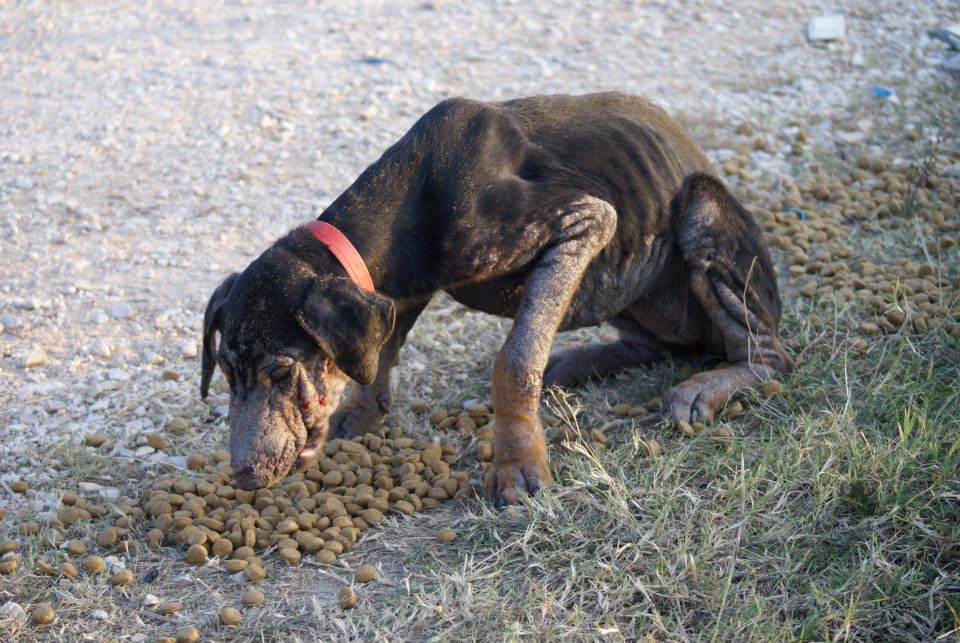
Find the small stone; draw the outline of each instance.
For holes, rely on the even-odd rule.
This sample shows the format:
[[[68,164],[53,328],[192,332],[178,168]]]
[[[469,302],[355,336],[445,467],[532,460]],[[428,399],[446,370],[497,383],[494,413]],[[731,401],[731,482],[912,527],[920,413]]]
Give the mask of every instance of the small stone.
[[[52,607],[46,603],[42,603],[35,607],[32,613],[32,622],[37,625],[43,625],[48,624],[53,621],[56,615]]]
[[[235,607],[225,607],[220,610],[219,615],[220,621],[227,626],[236,626],[241,623],[242,619],[241,613]]]
[[[346,610],[352,609],[356,606],[357,598],[355,592],[350,587],[344,586],[338,591],[338,601],[341,609]]]
[[[839,15],[832,15],[830,16],[819,16],[811,19],[808,24],[807,29],[807,36],[810,41],[814,42],[836,40],[840,40],[844,38],[845,34],[845,20],[843,16]]]
[[[241,599],[242,604],[247,607],[251,607],[259,605],[264,602],[264,594],[257,588],[250,587],[245,590]]]
[[[23,360],[22,363],[23,368],[32,368],[40,366],[47,363],[48,358],[41,347],[34,347],[26,356]]]
[[[366,564],[359,567],[355,572],[355,579],[357,582],[364,583],[371,582],[377,578],[377,572],[376,568],[368,564]]]
[[[456,540],[458,536],[457,532],[451,529],[442,529],[437,532],[436,538],[439,543],[448,543],[452,542]]]
[[[133,310],[132,306],[128,303],[121,303],[114,307],[111,311],[111,316],[116,319],[127,319],[133,315]]]
[[[180,345],[180,351],[182,356],[189,359],[196,358],[198,353],[197,341],[190,339],[183,341]]]
[[[25,613],[21,605],[12,601],[6,601],[0,608],[0,616],[12,620],[20,618]]]

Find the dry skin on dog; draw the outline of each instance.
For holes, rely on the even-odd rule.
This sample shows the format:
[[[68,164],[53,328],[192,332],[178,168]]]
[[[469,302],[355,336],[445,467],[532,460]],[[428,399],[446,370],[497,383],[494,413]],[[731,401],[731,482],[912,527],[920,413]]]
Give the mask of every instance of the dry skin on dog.
[[[641,98],[611,93],[582,96],[539,96],[492,104],[455,98],[436,105],[313,222],[279,240],[241,273],[232,274],[213,293],[204,316],[203,394],[218,364],[231,385],[231,451],[241,488],[272,487],[292,468],[301,468],[318,457],[327,434],[351,436],[373,431],[391,404],[390,371],[412,325],[435,293],[443,290],[468,307],[513,318],[513,326],[494,363],[491,394],[496,420],[485,484],[486,496],[501,506],[552,483],[538,401],[543,384],[569,387],[583,380],[662,359],[668,353],[720,354],[729,361],[725,367],[693,374],[662,396],[661,413],[679,422],[709,421],[733,393],[793,368],[779,338],[780,301],[775,272],[758,223],[719,180],[705,155],[674,120]],[[555,332],[609,322],[621,333],[618,341],[577,347],[549,355]],[[477,425],[470,413],[455,420],[436,417],[438,426],[472,432]],[[341,403],[340,396],[348,379],[355,381],[349,397]],[[402,499],[396,508],[410,511]]]

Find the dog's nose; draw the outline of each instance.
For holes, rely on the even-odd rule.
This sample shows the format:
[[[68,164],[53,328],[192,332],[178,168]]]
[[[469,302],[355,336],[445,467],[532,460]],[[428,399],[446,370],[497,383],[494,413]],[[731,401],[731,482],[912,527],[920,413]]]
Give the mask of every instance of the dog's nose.
[[[244,490],[255,490],[270,487],[270,476],[266,474],[258,474],[254,472],[253,468],[249,466],[245,466],[240,469],[234,469],[234,475],[235,485]]]

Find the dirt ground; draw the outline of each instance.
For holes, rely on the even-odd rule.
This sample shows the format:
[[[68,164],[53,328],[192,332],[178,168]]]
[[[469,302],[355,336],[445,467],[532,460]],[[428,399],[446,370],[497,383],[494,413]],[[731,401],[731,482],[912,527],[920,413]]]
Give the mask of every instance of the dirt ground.
[[[957,477],[957,303],[958,81],[939,68],[949,51],[925,32],[960,20],[954,1],[779,1],[392,2],[288,3],[240,2],[0,2],[0,509],[0,537],[20,542],[21,567],[0,581],[0,639],[149,640],[194,624],[206,640],[611,638],[616,639],[956,639],[960,626],[960,510]],[[54,519],[66,490],[109,504],[135,497],[150,478],[183,469],[185,454],[226,447],[223,386],[205,402],[199,400],[199,338],[204,306],[213,288],[292,227],[315,217],[426,110],[449,95],[493,100],[532,94],[613,90],[643,94],[682,120],[764,225],[781,272],[787,343],[801,365],[780,402],[746,395],[747,419],[729,422],[737,440],[721,446],[610,415],[616,402],[643,403],[676,381],[681,364],[670,362],[544,400],[548,409],[585,428],[606,426],[618,436],[606,450],[562,455],[556,490],[520,508],[496,513],[479,501],[451,504],[410,518],[392,516],[334,565],[269,563],[265,606],[246,610],[240,628],[220,626],[216,610],[237,600],[246,584],[212,566],[188,567],[178,549],[139,550],[120,558],[139,580],[123,590],[95,578],[49,579],[33,571],[36,560],[52,560],[39,539],[16,534],[21,521]],[[468,311],[439,296],[412,332],[396,377],[397,408],[387,422],[423,439],[436,435],[428,420],[406,408],[416,398],[444,409],[487,398],[491,360],[511,322]],[[358,609],[341,612],[335,595],[361,561],[378,565],[381,580],[358,589]],[[846,38],[816,45],[805,36],[808,19],[834,12],[846,16]],[[479,480],[472,436],[453,435],[465,467]],[[51,625],[31,625],[29,611],[40,601],[53,604],[59,615]],[[653,464],[642,455],[639,439],[660,439],[667,452]],[[180,600],[185,608],[174,617],[156,614],[154,598]],[[558,343],[601,340],[609,328],[567,333]],[[462,533],[454,544],[437,546],[433,534],[448,525]],[[152,432],[168,434],[168,449],[145,446]],[[82,444],[94,432],[108,439],[98,451]],[[188,418],[188,431],[169,433],[172,417]],[[902,287],[932,265],[926,284]],[[98,527],[79,525],[77,534],[90,540]],[[896,478],[906,486],[882,492]]]

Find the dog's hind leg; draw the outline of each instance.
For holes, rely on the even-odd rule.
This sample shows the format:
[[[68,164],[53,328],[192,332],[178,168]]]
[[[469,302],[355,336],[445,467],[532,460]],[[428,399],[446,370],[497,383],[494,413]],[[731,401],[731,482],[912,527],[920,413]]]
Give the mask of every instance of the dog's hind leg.
[[[546,440],[539,416],[539,406],[542,378],[553,339],[590,261],[611,239],[616,228],[617,214],[609,203],[593,197],[581,197],[561,210],[552,221],[551,236],[544,252],[527,274],[514,323],[495,360],[492,384],[492,399],[495,417],[494,459],[486,477],[486,496],[499,506],[516,503],[523,493],[532,493],[553,482],[547,460]]]
[[[794,363],[781,344],[778,330],[781,308],[773,266],[759,226],[719,180],[706,174],[696,174],[687,179],[676,203],[682,220],[677,241],[689,270],[690,287],[707,315],[719,347],[725,351],[731,366],[698,374],[671,389],[662,399],[662,414],[677,421],[710,421],[715,411],[735,392],[792,369]]]
[[[634,321],[621,318],[614,318],[609,321],[618,331],[620,338],[614,341],[586,344],[563,349],[551,355],[544,373],[543,386],[553,386],[568,387],[590,379],[599,378],[624,369],[648,364],[663,359],[667,349],[665,345],[643,330]]]

